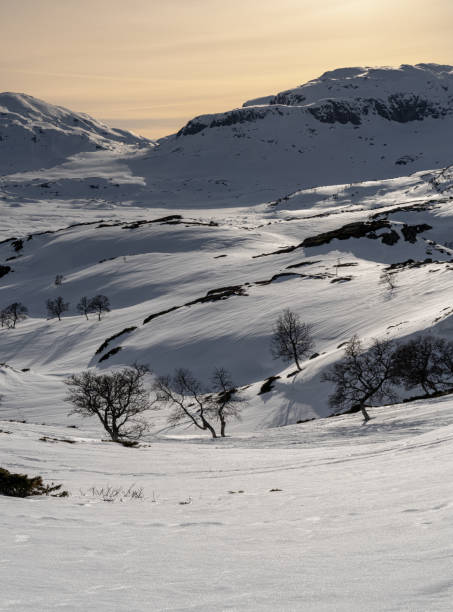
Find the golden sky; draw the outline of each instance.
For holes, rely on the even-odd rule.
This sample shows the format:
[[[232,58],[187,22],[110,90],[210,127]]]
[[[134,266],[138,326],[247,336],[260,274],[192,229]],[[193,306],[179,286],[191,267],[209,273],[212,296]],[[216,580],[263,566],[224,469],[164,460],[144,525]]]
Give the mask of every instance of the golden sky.
[[[150,137],[158,137],[174,132],[195,115],[238,107],[246,100],[296,86],[336,67],[364,65],[398,65],[402,63],[432,62],[453,64],[453,0],[271,0],[0,0],[0,91],[25,92],[50,102],[88,113],[115,127],[123,127]]]

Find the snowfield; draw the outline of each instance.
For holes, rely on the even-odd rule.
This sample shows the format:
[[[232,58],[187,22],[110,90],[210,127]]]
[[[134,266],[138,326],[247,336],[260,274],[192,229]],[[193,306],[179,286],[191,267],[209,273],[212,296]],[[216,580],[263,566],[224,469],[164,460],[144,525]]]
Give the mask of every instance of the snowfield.
[[[17,300],[26,304],[30,315],[13,329],[0,328],[0,467],[63,484],[69,498],[0,498],[2,610],[141,610],[436,611],[450,610],[453,585],[451,544],[453,396],[370,408],[371,421],[364,425],[359,414],[333,416],[328,400],[333,388],[321,379],[327,368],[342,357],[344,344],[356,333],[366,343],[377,337],[405,341],[425,331],[453,340],[453,158],[451,147],[453,67],[424,64],[390,69],[353,68],[334,71],[293,90],[247,102],[241,109],[192,119],[178,134],[153,142],[21,94],[0,94],[0,309]],[[228,368],[247,401],[240,420],[227,425],[228,438],[213,440],[183,424],[170,428],[167,409],[149,411],[150,432],[137,449],[110,443],[96,420],[68,414],[64,378],[89,368],[106,371],[136,362],[149,365],[152,378],[183,366],[207,383],[215,366]],[[273,324],[283,308],[290,308],[313,327],[315,349],[295,376],[295,366],[272,358],[269,350]],[[79,316],[75,304],[98,293],[108,296],[112,310],[101,318]],[[47,318],[45,302],[60,296],[71,305],[61,320]],[[382,282],[383,273],[391,273],[395,288]],[[143,491],[137,500],[127,490]],[[123,491],[114,497],[108,487]]]
[[[85,435],[84,430],[26,424],[0,423],[11,434],[1,434],[0,463],[11,470],[43,474],[47,480],[62,482],[72,495],[68,498],[2,498],[2,610],[193,610],[210,610],[417,611],[451,609],[453,419],[451,398],[372,410],[372,421],[364,427],[356,414],[212,442],[198,439],[154,440],[138,449],[129,449]],[[89,492],[91,487],[144,487],[144,500],[105,501]],[[76,443],[39,441],[44,435]]]

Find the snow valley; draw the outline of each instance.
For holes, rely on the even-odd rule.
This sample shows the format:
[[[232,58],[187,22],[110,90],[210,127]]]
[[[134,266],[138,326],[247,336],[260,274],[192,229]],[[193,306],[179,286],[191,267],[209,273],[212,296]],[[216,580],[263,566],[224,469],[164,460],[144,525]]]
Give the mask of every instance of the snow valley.
[[[453,67],[421,64],[393,69],[350,68],[335,70],[292,90],[256,99],[225,113],[195,117],[176,134],[154,142],[22,94],[0,94],[0,307],[3,313],[0,334],[0,466],[10,472],[42,476],[44,483],[61,483],[68,496],[2,497],[3,566],[9,576],[0,610],[88,609],[107,610],[449,610],[451,597],[451,452],[453,371],[448,362],[453,334],[453,156],[450,143],[453,124]],[[142,381],[152,405],[143,414],[149,432],[124,446],[95,418],[70,410],[67,380],[87,372],[105,379],[140,364],[149,366]],[[295,358],[271,342],[285,311],[306,327],[310,340]],[[339,371],[348,354],[363,370],[373,354],[372,394],[334,396],[353,369]],[[200,418],[200,405],[219,435],[224,400],[227,437],[212,437]],[[388,376],[375,384],[386,354],[393,356]],[[365,424],[358,407],[366,405],[370,418]],[[428,355],[423,369],[416,361],[422,350]],[[177,397],[188,411],[177,413]]]

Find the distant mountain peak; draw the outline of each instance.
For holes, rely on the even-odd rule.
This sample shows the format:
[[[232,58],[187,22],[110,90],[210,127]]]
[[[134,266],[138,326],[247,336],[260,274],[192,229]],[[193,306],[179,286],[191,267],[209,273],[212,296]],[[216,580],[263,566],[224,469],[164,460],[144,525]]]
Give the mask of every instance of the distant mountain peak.
[[[10,173],[16,170],[31,169],[48,167],[56,163],[60,163],[69,156],[82,152],[94,151],[98,149],[109,149],[124,145],[138,147],[151,145],[151,141],[124,130],[111,128],[83,113],[77,113],[63,107],[54,105],[24,93],[6,92],[0,93],[0,172]],[[1,154],[2,149],[8,154]]]

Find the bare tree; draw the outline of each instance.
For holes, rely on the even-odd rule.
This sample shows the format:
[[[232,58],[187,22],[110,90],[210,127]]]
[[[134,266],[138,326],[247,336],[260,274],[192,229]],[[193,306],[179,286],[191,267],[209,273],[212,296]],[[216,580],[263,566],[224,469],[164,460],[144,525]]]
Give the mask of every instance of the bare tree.
[[[55,286],[61,286],[64,279],[64,276],[61,274],[57,274],[54,282]]]
[[[65,302],[61,296],[56,297],[58,298],[52,299],[47,299],[46,304],[47,311],[49,318],[58,317],[58,320],[61,321],[61,315],[69,309],[69,303]]]
[[[90,304],[90,300],[85,296],[83,296],[80,300],[76,307],[77,310],[80,314],[85,316],[88,321],[88,314],[93,311],[92,310]]]
[[[348,406],[360,409],[366,422],[370,419],[365,404],[369,402],[380,402],[395,399],[394,386],[395,379],[394,374],[394,344],[389,340],[383,340],[375,339],[366,351],[358,337],[354,336],[348,342],[345,349],[345,357],[339,362],[333,365],[323,376],[323,380],[334,383],[336,388],[334,392],[329,399],[329,403],[333,407],[341,409]]]
[[[168,376],[159,377],[155,383],[154,388],[159,402],[172,408],[173,411],[168,421],[174,425],[187,420],[200,430],[208,430],[213,438],[217,437],[215,430],[210,421],[211,408],[210,399],[202,385],[193,375],[189,370],[183,369],[178,369],[172,377]]]
[[[2,327],[4,323],[6,326],[11,328],[15,328],[17,322],[25,319],[28,313],[28,309],[20,302],[14,302],[2,310]]]
[[[98,314],[98,319],[100,322],[102,313],[106,312],[110,312],[110,305],[109,300],[106,296],[99,294],[92,298],[89,303],[90,310]]]
[[[79,374],[70,376],[65,382],[68,388],[68,394],[65,400],[74,406],[69,414],[78,414],[84,417],[97,416],[113,441],[118,442],[124,439],[139,439],[146,431],[148,427],[147,423],[142,417],[143,413],[152,408],[149,391],[145,387],[144,381],[149,372],[148,368],[142,365],[135,364],[131,367],[99,375],[95,371],[87,370]]]
[[[0,318],[1,328],[6,327],[10,328],[12,325],[11,313],[9,312],[8,308],[3,308],[0,312]]]
[[[305,323],[301,322],[300,317],[289,309],[285,309],[279,316],[274,326],[273,335],[271,342],[271,351],[274,358],[281,358],[287,362],[294,360],[299,371],[301,370],[300,361],[303,357],[308,355],[314,346],[314,341],[312,335],[312,330],[311,326]]]
[[[390,272],[386,270],[384,270],[381,275],[379,283],[380,282],[391,294],[393,291],[397,286],[396,280],[395,278],[395,274]]]
[[[453,343],[428,334],[420,336],[398,346],[395,355],[394,371],[399,380],[408,390],[420,386],[426,394],[447,390],[453,388]]]
[[[225,437],[225,431],[227,422],[232,419],[240,420],[240,412],[246,403],[246,400],[242,397],[241,393],[235,386],[232,380],[231,375],[228,371],[223,368],[215,368],[212,377],[212,382],[214,393],[210,399],[210,412],[214,413],[220,422],[221,430],[220,429],[221,437]]]

